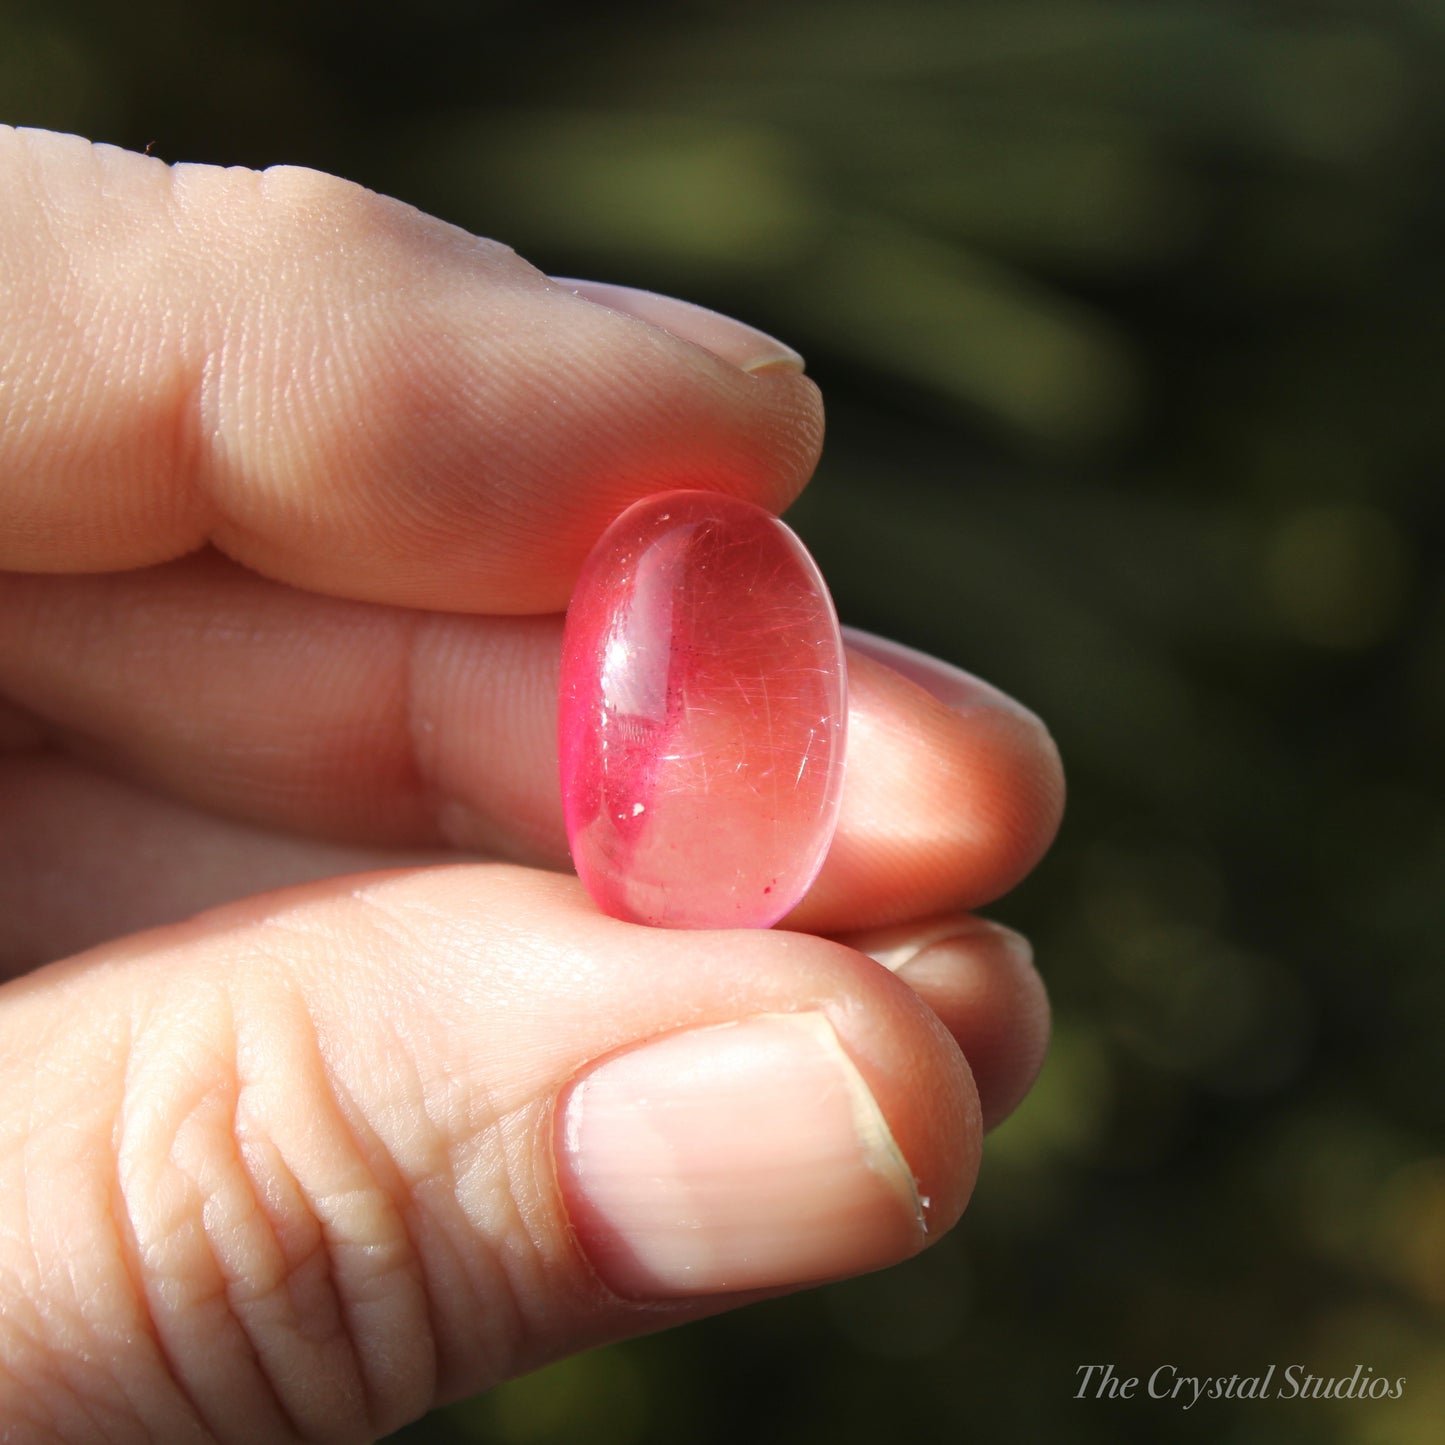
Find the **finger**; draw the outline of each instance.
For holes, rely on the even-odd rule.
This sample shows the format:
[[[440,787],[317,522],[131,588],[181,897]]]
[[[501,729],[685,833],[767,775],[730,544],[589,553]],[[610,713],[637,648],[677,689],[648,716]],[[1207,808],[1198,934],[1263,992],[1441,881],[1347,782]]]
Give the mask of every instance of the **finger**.
[[[633,927],[595,914],[574,880],[492,866],[383,875],[266,897],[36,973],[0,991],[1,1259],[9,1283],[0,1341],[5,1414],[45,1438],[373,1439],[429,1407],[578,1349],[908,1256],[952,1225],[972,1189],[979,1149],[978,1105],[963,1056],[913,992],[860,954],[828,941],[774,931],[684,934]]]
[[[567,867],[556,758],[556,702],[561,619],[409,614],[278,588],[212,556],[107,578],[0,577],[0,690],[53,724],[71,751],[229,816],[364,845],[457,847],[556,868]],[[1037,718],[983,683],[915,653],[856,634],[851,642],[849,760],[837,839],[811,894],[789,925],[825,933],[875,926],[981,904],[1010,888],[1040,857],[1057,828],[1064,790],[1056,750]],[[931,691],[878,659],[880,650],[931,686]]]
[[[193,808],[54,754],[0,759],[0,894],[0,980],[125,934],[182,920],[204,909],[264,891],[362,871],[440,861],[445,857],[341,845],[276,833]],[[1026,1094],[1042,1062],[1049,1031],[1048,1000],[1023,937],[986,920],[964,914],[851,935],[839,940],[887,966],[919,994],[957,1041],[973,1072],[986,1128],[1002,1120]]]
[[[1025,1097],[1043,1065],[1050,1033],[1050,1011],[1046,989],[1033,963],[1032,947],[1019,933],[988,920],[964,914],[846,936],[839,940],[882,963],[915,990],[952,1034],[969,1063],[979,1095],[985,1129],[991,1129],[1009,1115]]]
[[[838,831],[815,885],[784,925],[829,933],[876,927],[980,905],[1001,896],[1028,874],[1052,843],[1062,819],[1065,781],[1057,748],[1040,718],[998,689],[942,661],[856,629],[844,629],[848,644],[849,712],[848,759]]]
[[[179,166],[64,136],[0,128],[0,295],[0,569],[87,572],[139,566],[192,552],[208,541],[261,572],[309,589],[409,605],[468,611],[529,612],[563,608],[582,556],[609,520],[634,499],[668,487],[708,487],[782,509],[802,487],[815,463],[822,430],[819,397],[788,348],[701,309],[616,288],[598,288],[598,302],[551,282],[511,252],[338,179],[290,167],[266,171]]]
[[[203,811],[52,752],[0,755],[0,982],[46,963],[123,935],[182,920],[205,909],[265,891],[353,873],[458,859],[453,852],[365,848],[277,832]]]
[[[44,747],[47,735],[45,727],[33,714],[0,696],[0,754],[27,751]]]

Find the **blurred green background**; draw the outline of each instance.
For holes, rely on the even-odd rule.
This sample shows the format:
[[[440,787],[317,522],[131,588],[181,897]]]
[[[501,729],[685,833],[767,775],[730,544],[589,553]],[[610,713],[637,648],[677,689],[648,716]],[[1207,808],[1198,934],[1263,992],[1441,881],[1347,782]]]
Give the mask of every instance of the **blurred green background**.
[[[458,3],[0,3],[0,120],[66,129],[178,159],[319,165],[510,242],[546,270],[669,290],[737,314],[798,344],[829,401],[830,440],[816,485],[792,515],[831,578],[843,617],[934,651],[1008,687],[1050,719],[1071,774],[1071,810],[1055,853],[995,914],[1032,935],[1057,1007],[1057,1039],[1036,1093],[992,1139],[972,1210],[955,1234],[910,1266],[567,1363],[412,1426],[398,1442],[588,1442],[962,1440],[1435,1442],[1445,1416],[1445,1168],[1441,966],[1445,897],[1445,424],[1445,6],[1435,0],[1005,0],[634,5]],[[1317,1374],[1406,1376],[1400,1402],[1112,1404],[1074,1399],[1080,1364],[1216,1375],[1298,1363]]]

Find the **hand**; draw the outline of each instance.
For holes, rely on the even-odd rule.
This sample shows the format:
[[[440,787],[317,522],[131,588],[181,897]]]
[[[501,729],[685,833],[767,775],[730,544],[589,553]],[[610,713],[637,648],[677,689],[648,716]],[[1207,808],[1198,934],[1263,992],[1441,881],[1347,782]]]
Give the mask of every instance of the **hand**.
[[[1047,1036],[1047,1004],[1022,939],[961,912],[1008,889],[1048,846],[1062,806],[1058,756],[1039,722],[985,684],[880,641],[854,638],[849,776],[837,845],[787,931],[675,933],[600,917],[566,869],[554,752],[559,615],[587,547],[625,504],[667,486],[709,486],[783,509],[807,481],[821,443],[821,405],[792,353],[758,333],[677,301],[552,283],[509,251],[316,173],[177,167],[62,136],[0,134],[0,842],[0,1254],[0,1421],[19,1441],[358,1440],[567,1352],[906,1257],[951,1226],[970,1194],[984,1124],[1007,1113],[1033,1080]]]

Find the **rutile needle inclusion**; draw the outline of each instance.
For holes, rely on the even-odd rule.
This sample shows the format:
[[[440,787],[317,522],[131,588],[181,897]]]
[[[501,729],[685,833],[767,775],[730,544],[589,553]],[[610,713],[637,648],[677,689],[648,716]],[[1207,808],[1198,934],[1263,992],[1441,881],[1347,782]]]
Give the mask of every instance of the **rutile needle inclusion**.
[[[575,867],[598,906],[612,916],[656,926],[691,928],[769,927],[794,907],[817,875],[834,833],[842,787],[846,725],[846,663],[834,607],[818,568],[792,530],[762,508],[721,494],[682,490],[646,498],[625,511],[601,537],[583,567],[566,618],[560,688],[559,749],[566,827]]]

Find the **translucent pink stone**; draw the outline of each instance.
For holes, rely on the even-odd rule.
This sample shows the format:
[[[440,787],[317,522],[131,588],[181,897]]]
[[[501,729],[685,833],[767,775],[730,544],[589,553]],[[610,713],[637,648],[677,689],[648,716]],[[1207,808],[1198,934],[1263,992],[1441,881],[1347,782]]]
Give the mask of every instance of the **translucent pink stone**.
[[[600,908],[614,916],[661,927],[768,927],[793,908],[816,876],[835,829],[842,782],[846,719],[846,679],[842,642],[831,598],[815,564],[791,529],[759,507],[721,494],[683,491],[646,498],[623,513],[603,535],[584,565],[567,615],[561,676],[560,763],[568,839],[577,871]]]

